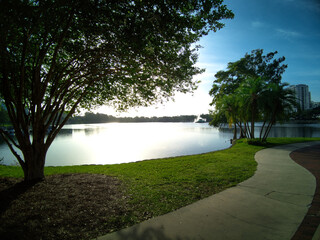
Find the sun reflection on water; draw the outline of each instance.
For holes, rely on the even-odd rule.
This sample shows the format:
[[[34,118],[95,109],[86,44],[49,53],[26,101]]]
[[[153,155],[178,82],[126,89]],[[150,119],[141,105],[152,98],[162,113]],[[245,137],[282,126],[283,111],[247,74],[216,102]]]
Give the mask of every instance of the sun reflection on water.
[[[94,164],[110,164],[131,162],[150,159],[202,153],[229,147],[230,133],[222,133],[206,124],[186,123],[108,123],[106,124],[88,124],[66,125],[55,139],[48,151],[46,161],[46,166],[60,166],[71,165]],[[4,147],[5,164],[12,164],[14,158],[9,149]]]
[[[89,130],[73,131],[72,139],[89,152],[90,152],[92,163],[99,164],[109,164],[123,162],[128,162],[141,160],[153,157],[155,152],[165,151],[168,143],[173,141],[177,138],[180,138],[182,133],[178,129],[172,128],[168,129],[167,126],[158,125],[156,129],[153,125],[143,124],[136,124],[134,128],[128,124],[110,124],[105,126],[96,126]]]

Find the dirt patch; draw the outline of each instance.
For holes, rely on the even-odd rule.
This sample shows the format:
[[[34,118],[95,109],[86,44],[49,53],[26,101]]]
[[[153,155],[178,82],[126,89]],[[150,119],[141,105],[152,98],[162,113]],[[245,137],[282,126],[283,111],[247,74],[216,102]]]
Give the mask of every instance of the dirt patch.
[[[106,175],[90,174],[65,174],[59,175],[48,176],[45,180],[28,186],[23,183],[21,179],[7,178],[0,178],[0,239],[9,239],[91,239],[96,237],[118,229],[123,226],[121,219],[126,217],[129,212],[127,208],[127,199],[124,186],[118,179]]]

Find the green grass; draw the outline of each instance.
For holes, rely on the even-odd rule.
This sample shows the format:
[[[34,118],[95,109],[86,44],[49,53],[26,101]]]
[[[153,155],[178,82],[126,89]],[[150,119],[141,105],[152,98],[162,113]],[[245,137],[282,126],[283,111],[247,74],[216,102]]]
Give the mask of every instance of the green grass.
[[[132,213],[129,219],[122,220],[131,224],[151,217],[160,215],[169,212],[203,198],[219,192],[227,188],[234,186],[252,176],[256,170],[257,164],[254,160],[255,153],[266,147],[260,146],[248,145],[246,140],[239,140],[236,145],[229,149],[197,155],[185,156],[121,164],[109,165],[85,165],[79,166],[45,167],[45,175],[72,173],[83,173],[104,174],[114,176],[124,181],[129,197],[129,203],[132,209]],[[272,146],[307,141],[320,140],[320,138],[269,138],[267,147]],[[0,166],[0,177],[24,177],[20,167],[12,166]]]

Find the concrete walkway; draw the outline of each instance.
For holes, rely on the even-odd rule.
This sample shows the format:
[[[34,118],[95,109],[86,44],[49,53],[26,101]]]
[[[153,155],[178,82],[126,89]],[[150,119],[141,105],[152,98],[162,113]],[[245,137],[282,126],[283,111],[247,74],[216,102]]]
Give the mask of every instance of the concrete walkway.
[[[303,147],[319,144],[319,142],[286,145],[267,149],[257,152],[255,158],[258,163],[257,171],[254,176],[234,187],[167,214],[149,220],[125,229],[97,238],[101,240],[199,240],[253,239],[288,240],[293,236],[307,212],[315,191],[316,183],[314,176],[304,168],[294,162],[289,156],[290,152]]]

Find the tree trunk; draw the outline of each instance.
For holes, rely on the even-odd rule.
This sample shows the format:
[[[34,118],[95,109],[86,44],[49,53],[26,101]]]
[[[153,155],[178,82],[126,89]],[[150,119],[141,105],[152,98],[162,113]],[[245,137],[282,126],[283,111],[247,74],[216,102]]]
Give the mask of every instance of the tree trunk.
[[[46,153],[47,152],[44,147],[40,147],[38,148],[34,148],[33,151],[22,151],[26,153],[24,153],[25,166],[24,171],[24,179],[27,183],[28,182],[40,181],[44,179],[44,169]]]
[[[247,138],[251,138],[251,132],[249,127],[249,123],[247,122],[243,123],[245,124],[245,133]]]
[[[237,127],[235,122],[234,124],[234,133],[233,140],[237,139]]]
[[[254,131],[255,131],[254,128],[254,121],[251,121],[251,139],[254,139],[255,138]]]
[[[242,123],[240,123],[240,138],[239,136],[240,139],[245,138],[246,138],[246,133],[244,128],[243,130]]]
[[[259,137],[260,141],[262,140],[263,142],[263,137],[262,136],[264,127],[266,123],[266,120],[264,120],[263,124],[260,131]]]
[[[255,129],[255,125],[254,127],[255,122],[256,108],[256,101],[254,100],[252,104],[252,108],[251,119],[251,139],[254,139],[255,137],[255,132],[254,134]]]
[[[246,138],[245,130],[242,126],[242,122],[239,122],[238,125],[240,129],[240,134],[239,139]]]

